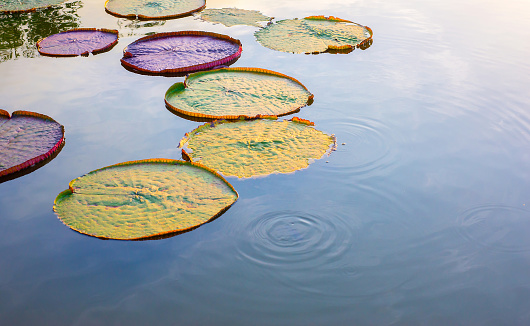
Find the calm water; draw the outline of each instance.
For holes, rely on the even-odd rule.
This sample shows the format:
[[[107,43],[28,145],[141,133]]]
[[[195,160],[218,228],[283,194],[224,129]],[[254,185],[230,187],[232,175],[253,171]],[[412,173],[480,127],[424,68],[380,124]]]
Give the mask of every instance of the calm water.
[[[526,0],[419,1],[335,1],[297,0],[207,1],[210,8],[234,7],[259,10],[277,20],[318,14],[333,15],[372,27],[375,41],[369,49],[344,55],[295,55],[268,50],[254,41],[254,27],[213,25],[190,17],[168,21],[138,22],[112,17],[104,11],[103,0],[71,1],[60,8],[0,18],[0,107],[8,111],[27,110],[48,114],[66,127],[66,145],[53,161],[32,173],[0,184],[0,325],[144,325],[149,323],[201,325],[530,325],[530,59],[530,3]],[[163,240],[135,242],[101,240],[75,233],[61,223],[52,210],[53,200],[75,178],[94,169],[124,161],[159,157],[180,159],[179,139],[200,124],[174,115],[164,107],[163,93],[180,78],[145,76],[126,71],[119,63],[123,47],[139,37],[156,31],[203,30],[227,34],[243,41],[243,54],[233,67],[261,67],[296,77],[315,95],[315,102],[296,115],[314,121],[318,129],[337,136],[338,150],[297,173],[242,180],[228,178],[241,197],[222,217],[191,232]],[[77,26],[120,29],[120,42],[109,53],[77,58],[40,57],[33,45],[41,37]]]

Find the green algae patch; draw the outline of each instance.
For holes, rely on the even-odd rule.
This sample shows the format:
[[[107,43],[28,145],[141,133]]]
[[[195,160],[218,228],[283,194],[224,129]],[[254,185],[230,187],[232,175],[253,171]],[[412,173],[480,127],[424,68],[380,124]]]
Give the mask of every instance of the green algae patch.
[[[123,17],[145,19],[161,19],[174,18],[188,15],[194,12],[202,10],[206,5],[205,0],[107,0],[105,3],[105,8],[108,13],[119,17]]]
[[[170,87],[165,95],[165,101],[168,108],[174,112],[193,117],[216,119],[228,119],[251,118],[266,116],[280,116],[295,112],[313,101],[313,96],[304,85],[294,78],[272,71],[256,68],[224,68],[215,70],[190,74],[183,83],[177,83]]]
[[[220,121],[205,124],[186,134],[180,143],[180,147],[186,147],[188,151],[183,149],[183,157],[199,162],[213,169],[226,176],[235,176],[241,178],[247,178],[257,176],[264,176],[275,173],[290,173],[308,167],[312,161],[320,158],[334,149],[335,138],[315,129],[309,121],[295,118],[291,121],[284,120],[280,121],[270,118],[236,122]]]
[[[339,52],[347,53],[370,42],[373,34],[370,28],[349,21],[334,17],[315,16],[311,16],[301,19],[281,20],[274,24],[271,24],[257,31],[255,36],[259,43],[268,48],[278,51],[296,53],[320,53],[324,52],[341,53]]]
[[[33,11],[37,9],[46,8],[58,5],[66,1],[67,0],[0,0],[0,12],[8,13],[12,13]]]
[[[200,14],[200,19],[213,23],[220,23],[228,27],[239,25],[246,25],[250,26],[261,27],[260,22],[270,21],[273,18],[262,14],[261,12],[254,10],[247,10],[234,8],[211,9],[209,8],[204,10]]]
[[[185,231],[195,228],[217,217],[229,208],[238,199],[238,194],[230,184],[217,173],[200,164],[168,159],[149,159],[121,163],[96,170],[71,181],[68,189],[60,193],[55,200],[54,209],[60,220],[71,229],[90,236],[109,239],[132,240],[147,238]]]

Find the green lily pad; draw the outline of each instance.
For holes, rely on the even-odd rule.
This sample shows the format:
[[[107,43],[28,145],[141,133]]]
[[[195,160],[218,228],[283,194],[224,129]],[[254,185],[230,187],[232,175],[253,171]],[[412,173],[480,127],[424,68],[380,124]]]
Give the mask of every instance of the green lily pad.
[[[312,102],[313,96],[306,87],[294,78],[272,71],[256,68],[224,68],[215,70],[189,74],[184,83],[177,83],[170,87],[166,93],[165,98],[166,105],[169,109],[186,116],[216,119],[237,119],[242,117],[251,118],[262,116],[277,116],[289,114]]]
[[[67,0],[0,0],[0,12],[11,13],[32,11],[38,8],[45,8],[60,4]]]
[[[98,169],[71,181],[68,189],[59,194],[55,200],[54,210],[63,223],[74,230],[84,234],[101,238],[128,240],[147,238],[173,233],[186,231],[197,227],[217,217],[229,208],[238,199],[238,194],[230,184],[217,173],[199,164],[175,160],[161,159],[150,159],[146,160],[126,162]]]
[[[311,161],[318,159],[334,150],[335,138],[315,129],[309,121],[294,118],[290,121],[279,121],[272,119],[262,119],[235,122],[219,121],[204,124],[186,135],[180,142],[180,147],[185,147],[192,152],[186,152],[183,148],[183,157],[204,164],[226,176],[236,176],[240,178],[245,178],[268,175],[274,173],[290,173],[308,167]]]
[[[0,110],[0,177],[4,177],[18,172],[33,166],[51,157],[55,152],[59,151],[64,142],[64,127],[51,118],[45,115],[37,113],[25,111],[14,111],[11,117],[7,111]]]
[[[347,53],[350,52],[356,47],[363,47],[363,45],[371,41],[373,33],[369,27],[363,26],[349,21],[334,17],[313,16],[302,19],[283,20],[259,30],[255,34],[256,39],[264,46],[271,49],[284,52],[301,53],[343,52]]]
[[[247,25],[251,26],[262,27],[259,22],[269,21],[273,18],[264,15],[260,12],[255,10],[248,10],[233,8],[211,9],[209,8],[204,10],[200,13],[200,17],[202,20],[214,23],[220,23],[224,25],[229,27],[237,25]]]
[[[160,19],[173,18],[188,15],[194,12],[202,10],[206,5],[205,0],[107,0],[105,3],[105,7],[106,11],[115,16],[124,17],[144,19]]]

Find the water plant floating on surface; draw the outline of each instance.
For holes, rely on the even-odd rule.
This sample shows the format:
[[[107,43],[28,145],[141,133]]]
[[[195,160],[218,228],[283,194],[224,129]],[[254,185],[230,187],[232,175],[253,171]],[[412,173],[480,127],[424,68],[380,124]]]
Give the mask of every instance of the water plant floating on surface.
[[[32,11],[36,10],[38,8],[45,8],[57,5],[62,3],[67,0],[0,0],[0,12],[9,13],[23,12]]]
[[[202,11],[198,15],[202,20],[214,23],[220,23],[228,27],[236,25],[248,25],[250,26],[263,27],[258,23],[261,22],[269,21],[273,18],[264,15],[260,12],[255,10],[248,10],[233,8],[211,9],[209,8]]]
[[[148,159],[145,160],[125,162],[98,169],[71,181],[68,189],[60,193],[55,200],[54,210],[63,223],[74,230],[84,234],[101,238],[128,240],[135,240],[191,230],[221,215],[237,200],[238,194],[230,184],[217,173],[202,165],[183,161],[164,159]]]
[[[52,56],[76,56],[100,53],[110,50],[118,41],[118,31],[116,30],[89,28],[75,28],[70,30],[51,35],[37,42],[37,47],[40,54]]]
[[[226,35],[208,32],[196,31],[181,31],[155,34],[143,37],[128,45],[124,50],[123,58],[121,60],[123,66],[133,71],[156,75],[172,75],[211,69],[218,66],[231,64],[240,57],[242,50],[241,42]]]
[[[105,3],[105,10],[109,13],[116,16],[123,17],[145,19],[163,19],[174,18],[188,15],[194,12],[202,10],[206,5],[205,0],[107,0]]]
[[[266,47],[277,51],[297,53],[320,53],[324,52],[341,53],[347,53],[352,51],[356,47],[364,48],[371,43],[373,33],[369,27],[363,26],[349,21],[334,17],[314,16],[310,16],[302,19],[283,20],[256,31],[255,36],[259,43]]]
[[[297,111],[302,107],[313,101],[313,95],[296,79],[273,71],[256,68],[224,68],[220,69],[190,74],[183,83],[177,83],[170,87],[164,96],[167,107],[171,110],[184,115],[194,117],[217,119],[226,119],[253,118],[261,116],[276,116],[285,115]]]
[[[226,176],[236,176],[240,178],[247,178],[255,176],[263,176],[275,173],[290,173],[307,167],[311,161],[320,158],[334,149],[335,137],[326,134],[312,127],[313,123],[302,119],[294,118],[290,121],[278,121],[273,118],[236,122],[220,121],[204,124],[186,135],[181,141],[179,147],[183,148],[183,158],[198,161]],[[183,147],[187,147],[191,151],[186,151]]]
[[[64,141],[64,127],[51,118],[45,115],[37,113],[25,111],[16,111],[10,116],[7,111],[0,110],[0,177],[4,177],[30,167],[47,159],[60,149]]]

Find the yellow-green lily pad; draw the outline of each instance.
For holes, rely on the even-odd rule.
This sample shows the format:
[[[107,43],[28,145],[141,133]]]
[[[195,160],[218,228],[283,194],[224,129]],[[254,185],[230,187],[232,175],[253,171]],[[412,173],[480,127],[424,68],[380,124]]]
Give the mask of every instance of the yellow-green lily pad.
[[[39,8],[45,8],[53,6],[60,4],[67,0],[0,0],[0,12],[11,13],[32,11]]]
[[[119,17],[124,17],[144,19],[160,19],[173,18],[188,15],[194,12],[202,10],[206,5],[205,0],[106,0],[105,5],[106,12]]]
[[[310,121],[294,118],[290,121],[285,120],[280,121],[271,118],[237,122],[219,121],[204,124],[186,135],[179,144],[181,148],[186,147],[189,151],[183,150],[183,157],[203,164],[226,176],[236,176],[240,178],[247,178],[255,176],[263,176],[275,173],[290,173],[308,167],[312,161],[320,158],[334,149],[335,137],[315,129]]]
[[[84,234],[101,238],[128,240],[142,239],[190,230],[215,218],[228,209],[238,199],[238,194],[226,180],[214,171],[200,164],[168,159],[150,159],[120,163],[96,170],[71,181],[68,189],[60,193],[55,200],[54,210],[63,223],[74,230]]]
[[[257,31],[255,36],[259,43],[266,47],[277,51],[297,53],[350,52],[356,47],[363,47],[363,45],[370,42],[373,34],[370,28],[349,21],[334,17],[315,16],[312,16],[301,19],[281,20],[274,24],[271,24]]]
[[[219,119],[255,118],[261,116],[279,116],[295,112],[304,106],[312,102],[313,96],[304,85],[294,78],[273,71],[257,68],[224,68],[220,69],[189,74],[184,83],[177,83],[170,87],[165,95],[165,101],[168,109],[187,116],[204,118]]]
[[[202,20],[214,23],[220,23],[228,27],[239,25],[248,25],[250,26],[263,27],[258,23],[266,21],[269,21],[273,18],[264,15],[260,12],[256,10],[247,10],[243,9],[233,8],[211,9],[209,8],[204,10],[200,13],[200,17]]]

